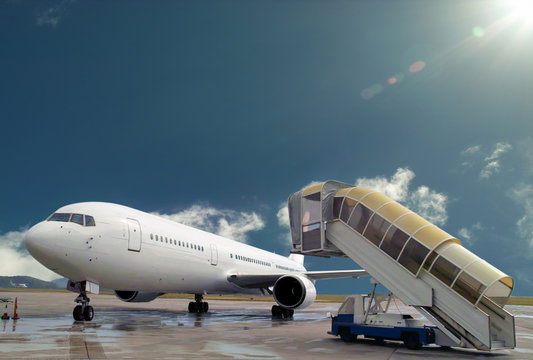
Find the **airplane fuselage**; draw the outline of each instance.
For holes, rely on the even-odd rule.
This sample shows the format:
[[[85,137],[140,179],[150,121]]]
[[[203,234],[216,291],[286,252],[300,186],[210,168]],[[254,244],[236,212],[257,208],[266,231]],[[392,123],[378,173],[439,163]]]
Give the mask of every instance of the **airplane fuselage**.
[[[302,272],[306,269],[300,264],[285,257],[147,213],[124,206],[108,203],[88,202],[68,205],[57,210],[48,220],[40,222],[29,230],[25,239],[27,249],[39,262],[55,272],[74,281],[90,281],[102,287],[118,290],[130,290],[172,293],[215,294],[239,293],[246,294],[262,294],[261,290],[240,287],[227,280],[229,273],[259,273]],[[85,215],[85,221],[72,222],[54,214],[74,214]],[[88,218],[94,218],[94,225]]]

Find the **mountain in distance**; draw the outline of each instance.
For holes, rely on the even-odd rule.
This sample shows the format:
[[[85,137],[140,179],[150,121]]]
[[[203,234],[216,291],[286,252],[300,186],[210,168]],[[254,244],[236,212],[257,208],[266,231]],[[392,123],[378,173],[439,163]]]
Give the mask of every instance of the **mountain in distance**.
[[[38,279],[33,277],[27,276],[0,276],[0,288],[18,288],[41,289],[65,289],[68,280],[64,278],[51,281],[51,282]]]

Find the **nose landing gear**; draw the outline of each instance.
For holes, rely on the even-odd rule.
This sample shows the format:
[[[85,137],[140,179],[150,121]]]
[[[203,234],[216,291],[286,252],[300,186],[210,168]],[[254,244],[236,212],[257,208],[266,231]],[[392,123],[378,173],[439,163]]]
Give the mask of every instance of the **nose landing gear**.
[[[90,300],[87,296],[85,288],[85,281],[79,282],[69,281],[67,288],[68,290],[79,293],[79,296],[74,301],[80,305],[75,306],[73,313],[73,317],[75,321],[91,321],[94,316],[94,311],[93,307],[89,305]]]
[[[195,300],[194,302],[190,302],[188,308],[189,313],[205,313],[207,312],[209,307],[207,302],[203,302],[203,295],[201,294],[195,294]]]

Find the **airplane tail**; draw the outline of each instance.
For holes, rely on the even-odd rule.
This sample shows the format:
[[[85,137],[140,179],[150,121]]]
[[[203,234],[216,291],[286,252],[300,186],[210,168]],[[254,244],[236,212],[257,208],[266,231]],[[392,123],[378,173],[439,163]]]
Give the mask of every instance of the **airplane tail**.
[[[301,265],[305,264],[304,263],[304,255],[300,254],[295,254],[291,253],[288,258],[293,261]]]

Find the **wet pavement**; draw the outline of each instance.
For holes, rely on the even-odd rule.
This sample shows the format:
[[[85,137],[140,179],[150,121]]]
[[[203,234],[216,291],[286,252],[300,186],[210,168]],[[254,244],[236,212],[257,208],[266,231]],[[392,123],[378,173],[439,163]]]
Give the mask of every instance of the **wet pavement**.
[[[0,359],[36,358],[41,359],[93,359],[116,358],[186,359],[197,358],[223,359],[323,359],[330,356],[363,359],[475,359],[479,358],[510,359],[533,359],[533,306],[509,306],[508,309],[516,315],[517,349],[482,353],[470,350],[444,349],[434,345],[420,350],[408,350],[400,343],[391,342],[384,345],[377,345],[371,340],[359,340],[353,343],[344,343],[338,338],[327,334],[331,324],[326,312],[336,312],[340,304],[332,303],[316,303],[306,309],[297,311],[292,320],[274,320],[270,315],[271,302],[262,302],[209,300],[210,310],[208,314],[190,314],[186,311],[189,300],[179,299],[158,299],[148,303],[126,304],[110,295],[91,295],[91,304],[95,310],[95,319],[90,322],[75,322],[72,318],[75,294],[51,292],[0,292],[0,297],[18,297],[20,320],[9,320],[0,322]],[[391,307],[392,311],[413,312],[399,303]],[[8,312],[12,315],[12,304],[8,304]],[[6,304],[0,304],[3,313]]]

